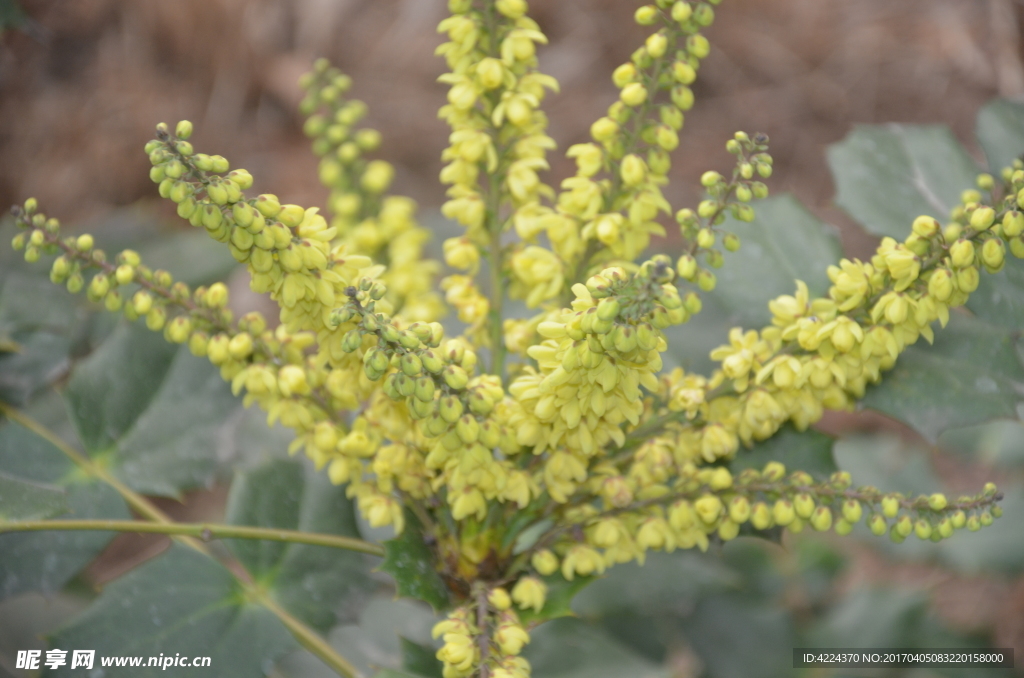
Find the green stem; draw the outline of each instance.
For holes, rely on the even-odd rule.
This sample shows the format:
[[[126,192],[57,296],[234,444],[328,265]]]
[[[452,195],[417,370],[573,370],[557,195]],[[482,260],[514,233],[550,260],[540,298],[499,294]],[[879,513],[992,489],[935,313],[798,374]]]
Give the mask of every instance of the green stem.
[[[60,520],[8,521],[0,520],[0,533],[9,532],[50,530],[59,531],[83,531],[90,530],[192,536],[205,542],[214,539],[235,538],[265,540],[324,546],[360,552],[383,557],[385,552],[382,546],[356,539],[337,535],[268,528],[207,523],[160,523],[145,521],[121,520]]]

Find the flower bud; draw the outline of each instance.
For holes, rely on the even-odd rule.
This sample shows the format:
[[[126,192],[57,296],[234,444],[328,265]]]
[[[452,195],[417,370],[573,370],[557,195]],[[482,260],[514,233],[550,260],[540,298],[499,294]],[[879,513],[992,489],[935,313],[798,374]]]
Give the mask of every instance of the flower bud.
[[[813,498],[808,493],[800,493],[795,496],[793,502],[795,512],[798,517],[806,519],[811,517],[815,509],[815,503]]]
[[[938,268],[931,275],[928,282],[928,293],[937,300],[943,302],[949,299],[953,291],[953,278],[950,270],[943,268]]]
[[[619,132],[619,125],[613,119],[604,116],[593,123],[590,130],[592,138],[596,141],[601,142],[611,141]]]
[[[987,269],[994,271],[1001,269],[1005,260],[1005,247],[1001,238],[991,238],[986,241],[982,247],[981,256],[982,261]]]
[[[488,601],[496,610],[503,611],[509,609],[512,603],[512,600],[508,592],[503,588],[499,587],[491,590],[488,594]]]
[[[648,53],[651,57],[657,59],[664,55],[668,46],[668,41],[664,34],[658,32],[649,36],[645,42]]]
[[[869,528],[874,535],[879,536],[885,534],[887,527],[887,523],[884,517],[880,514],[874,512],[868,522]]]
[[[968,240],[959,240],[949,248],[950,256],[953,266],[961,268],[973,265],[975,256],[975,251],[973,243]]]
[[[647,169],[642,159],[638,156],[634,154],[628,154],[622,161],[620,173],[622,179],[626,186],[637,186],[645,181],[647,173]]]
[[[702,228],[697,235],[697,243],[700,248],[705,249],[709,249],[714,246],[716,240],[714,232],[709,228]]]
[[[671,16],[674,21],[681,23],[688,21],[692,15],[692,8],[689,3],[684,0],[679,0],[672,5]]]
[[[696,78],[696,71],[692,65],[685,61],[677,60],[672,65],[672,74],[674,79],[683,85],[688,85],[694,82]],[[678,106],[682,110],[688,110],[682,106]]]
[[[641,105],[647,98],[648,94],[646,89],[642,83],[633,82],[625,86],[620,93],[620,99],[626,106],[635,107]]]
[[[735,497],[729,502],[728,513],[730,520],[738,524],[744,523],[750,518],[751,512],[751,508],[748,499],[741,495]]]
[[[531,564],[536,571],[543,576],[547,576],[555,572],[559,566],[559,561],[556,555],[548,549],[542,549],[534,554],[531,559]]]
[[[765,502],[757,502],[752,506],[750,520],[752,526],[759,530],[764,530],[770,528],[773,523],[772,511]]]
[[[295,365],[286,365],[279,370],[278,375],[278,386],[282,394],[286,397],[296,394],[302,395],[309,393],[309,387],[304,369]]]
[[[191,329],[191,321],[187,315],[179,315],[173,319],[166,329],[166,337],[170,342],[180,344],[184,343],[189,340]]]
[[[810,517],[810,522],[813,528],[818,531],[826,531],[830,529],[833,523],[833,516],[830,508],[826,506],[817,506],[814,510]]]
[[[966,523],[967,518],[965,512],[962,510],[958,510],[954,512],[951,518],[951,524],[955,529],[959,529],[963,527]]]
[[[468,383],[469,379],[468,375],[464,369],[457,365],[452,364],[444,368],[443,377],[447,385],[454,390],[461,390],[465,388]]]
[[[191,122],[187,120],[182,120],[177,123],[175,130],[175,136],[183,140],[189,139],[193,131],[193,126]]]
[[[995,210],[990,207],[979,207],[971,214],[970,223],[971,227],[978,231],[984,231],[991,227],[995,219]]]
[[[916,218],[913,223],[912,228],[913,233],[917,234],[920,238],[932,238],[940,231],[940,224],[933,218],[927,215],[923,215]]]
[[[253,340],[251,335],[246,332],[241,332],[231,338],[228,347],[228,351],[232,358],[239,360],[243,360],[249,357],[253,351]]]
[[[523,577],[517,583],[512,591],[512,598],[518,605],[521,609],[525,610],[532,607],[538,613],[543,609],[547,593],[547,586],[539,579],[535,577]]]
[[[859,522],[862,516],[862,507],[859,501],[851,498],[845,501],[842,506],[842,518],[852,524],[855,524]]]
[[[694,503],[694,508],[696,513],[704,523],[711,525],[718,519],[722,512],[723,507],[721,501],[717,495],[704,495]]]
[[[109,279],[104,273],[99,273],[92,278],[87,293],[90,300],[95,301],[99,301],[105,297],[110,289]]]
[[[1003,219],[1002,224],[1003,234],[1007,237],[1015,237],[1024,232],[1024,213],[1014,210],[1006,213]]]
[[[961,292],[969,294],[977,289],[980,283],[980,276],[977,268],[971,266],[957,271],[957,286]]]
[[[694,95],[691,89],[684,85],[678,85],[671,90],[671,99],[673,104],[681,111],[688,111],[693,107],[694,101]]]
[[[106,309],[111,312],[117,312],[122,308],[123,302],[119,292],[116,290],[112,290],[104,297],[104,304]]]
[[[637,9],[634,15],[634,19],[637,24],[645,26],[653,24],[657,19],[658,13],[656,8],[652,5],[646,5]]]
[[[145,315],[152,308],[153,302],[152,298],[148,292],[144,290],[138,290],[132,298],[132,306],[135,313],[139,316]]]
[[[898,518],[894,526],[894,530],[902,537],[908,537],[914,528],[913,521],[909,515],[904,514]]]

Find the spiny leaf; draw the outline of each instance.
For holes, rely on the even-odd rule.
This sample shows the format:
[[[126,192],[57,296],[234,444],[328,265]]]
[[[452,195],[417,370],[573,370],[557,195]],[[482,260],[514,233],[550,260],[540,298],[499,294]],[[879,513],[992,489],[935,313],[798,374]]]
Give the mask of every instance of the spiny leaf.
[[[368,575],[373,561],[367,556],[322,546],[255,540],[225,540],[228,545],[257,581],[273,594],[274,598],[293,614],[317,629],[326,630],[337,624],[354,620],[367,591],[375,587]],[[332,485],[326,476],[294,460],[273,460],[258,468],[236,475],[228,500],[227,521],[232,524],[284,529],[358,537],[354,508],[342,487]]]
[[[885,125],[881,126],[859,126],[842,141],[829,147],[828,159],[837,188],[836,202],[870,233],[902,240],[910,233],[910,227],[916,216],[929,215],[943,221],[947,219],[951,209],[959,204],[961,192],[975,186],[977,167],[949,130],[942,126]]]
[[[143,666],[131,669],[131,676],[141,678],[192,675],[202,670],[193,668],[170,671],[145,665],[149,657],[182,655],[211,657],[211,669],[224,678],[251,678],[264,675],[270,664],[296,645],[290,633],[275,616],[257,603],[248,600],[232,574],[217,562],[184,546],[172,545],[165,554],[143,565],[108,585],[98,599],[71,623],[50,637],[51,647],[61,649],[86,648],[96,650],[97,664],[100,657],[127,656],[143,657]],[[70,670],[69,664],[43,675],[59,678],[80,676],[80,670]]]
[[[391,575],[396,583],[398,595],[406,596],[426,602],[439,612],[447,609],[449,602],[448,589],[434,565],[433,556],[424,539],[422,528],[416,516],[407,510],[405,521],[405,528],[401,535],[384,543],[386,551],[385,559],[378,569]]]

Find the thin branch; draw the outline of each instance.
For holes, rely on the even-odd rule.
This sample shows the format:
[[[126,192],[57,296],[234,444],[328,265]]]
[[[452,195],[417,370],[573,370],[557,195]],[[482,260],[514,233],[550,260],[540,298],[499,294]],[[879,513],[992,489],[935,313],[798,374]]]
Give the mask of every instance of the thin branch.
[[[0,521],[0,533],[8,532],[52,530],[57,531],[108,531],[192,536],[205,542],[215,539],[234,538],[264,540],[324,546],[354,551],[382,557],[386,554],[383,546],[344,536],[279,529],[206,523],[158,523],[146,521],[120,520],[62,520]]]

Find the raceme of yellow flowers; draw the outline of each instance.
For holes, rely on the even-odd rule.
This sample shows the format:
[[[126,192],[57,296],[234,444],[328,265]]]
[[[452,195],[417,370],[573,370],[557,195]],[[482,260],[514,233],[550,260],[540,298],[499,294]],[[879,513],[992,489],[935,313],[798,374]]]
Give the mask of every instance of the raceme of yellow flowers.
[[[379,132],[359,126],[367,106],[345,97],[351,80],[321,60],[304,80],[306,125],[329,196],[329,217],[270,195],[246,196],[253,177],[221,157],[193,151],[190,122],[162,125],[146,148],[160,195],[176,203],[178,214],[226,246],[251,274],[251,286],[280,304],[278,324],[252,312],[234,320],[223,283],[193,290],[166,271],[149,269],[132,250],[108,259],[88,235],[62,238],[57,221],[41,214],[32,198],[14,212],[23,231],[13,241],[29,261],[54,253],[51,279],[188,347],[217,366],[238,393],[296,432],[295,443],[338,484],[344,484],[371,525],[403,528],[411,515],[436,545],[436,565],[451,587],[452,611],[437,627],[445,676],[526,677],[530,664],[519,655],[530,638],[520,612],[542,620],[550,579],[594,575],[655,550],[699,547],[736,537],[741,527],[848,531],[863,520],[875,534],[938,540],[965,526],[974,531],[1000,515],[995,486],[952,502],[940,494],[912,498],[854,485],[842,471],[823,481],[775,463],[735,476],[721,463],[790,422],[802,431],[829,409],[848,409],[921,336],[928,341],[978,286],[980,271],[999,272],[1007,249],[1024,258],[1024,164],[1004,170],[1001,184],[983,174],[944,227],[930,217],[918,218],[903,243],[886,237],[870,262],[844,260],[829,269],[829,296],[812,300],[801,281],[793,295],[771,300],[772,325],[759,331],[735,329],[711,355],[720,365],[710,376],[663,370],[664,330],[701,312],[700,293],[714,290],[716,270],[740,241],[720,228],[727,214],[748,222],[773,167],[765,136],[738,133],[725,146],[737,161],[729,178],[709,170],[701,179],[708,197],[695,209],[675,212],[683,243],[679,254],[637,261],[672,209],[661,193],[708,41],[699,32],[714,20],[714,3],[660,0],[635,12],[651,35],[612,76],[620,96],[590,128],[592,140],[567,149],[578,170],[555,189],[540,178],[554,145],[540,104],[558,83],[538,70],[537,47],[547,41],[522,0],[449,0],[450,16],[440,24],[449,98],[439,115],[452,127],[440,180],[448,187],[443,212],[466,232],[443,243],[445,261],[455,272],[434,284],[441,265],[422,257],[428,232],[417,224],[412,200],[387,194],[395,172],[387,162],[365,158],[381,144]],[[505,291],[533,310],[528,318],[504,318]],[[450,306],[466,329],[448,338],[438,321]],[[518,539],[533,527],[533,542]]]

